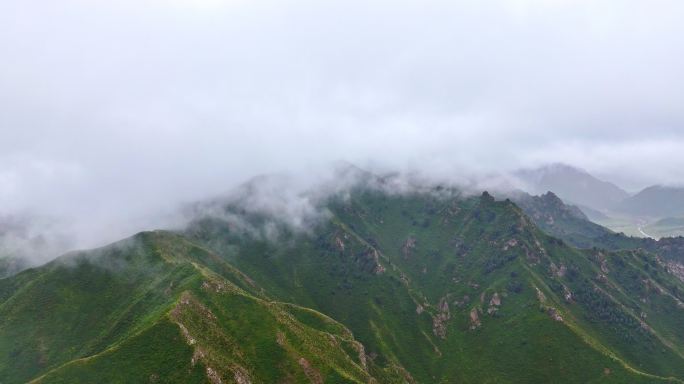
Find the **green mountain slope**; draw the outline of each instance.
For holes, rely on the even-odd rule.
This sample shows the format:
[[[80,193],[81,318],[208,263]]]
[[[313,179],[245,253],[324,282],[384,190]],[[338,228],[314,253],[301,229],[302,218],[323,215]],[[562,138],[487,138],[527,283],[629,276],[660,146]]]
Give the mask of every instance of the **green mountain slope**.
[[[684,286],[652,253],[642,250],[577,249],[541,230],[518,206],[509,200],[497,201],[487,193],[477,197],[462,197],[458,191],[441,188],[416,193],[394,194],[380,188],[364,187],[320,201],[321,215],[310,228],[296,231],[275,218],[228,202],[197,219],[182,233],[150,232],[99,250],[68,255],[48,264],[0,281],[0,376],[3,382],[146,382],[331,383],[341,382],[500,383],[556,382],[571,383],[619,383],[684,382]],[[553,223],[571,223],[578,227],[560,234],[583,234],[591,240],[611,235],[580,226],[582,218],[564,210],[550,195],[532,202],[541,219],[561,208],[564,218]]]
[[[665,267],[668,271],[684,282],[684,236],[663,237],[657,240],[648,238],[628,236],[623,233],[617,233],[591,222],[573,207],[565,204],[551,192],[540,196],[532,196],[525,194],[517,194],[513,197],[515,201],[538,227],[547,233],[568,242],[572,246],[580,248],[600,248],[613,251],[622,250],[640,250],[652,253],[651,260]],[[675,226],[679,219],[675,218],[668,218],[657,222],[655,227],[666,226]],[[647,227],[649,231],[655,233],[651,227]]]
[[[350,199],[330,202],[332,220],[310,237],[286,236],[276,243],[256,239],[246,242],[239,233],[232,239],[230,225],[213,219],[198,223],[189,235],[226,257],[232,263],[285,300],[315,308],[345,323],[372,353],[405,366],[419,382],[460,380],[465,382],[502,381],[520,382],[553,380],[562,371],[566,382],[657,380],[646,373],[664,377],[682,377],[682,340],[667,341],[680,325],[677,320],[652,331],[643,331],[649,324],[642,324],[641,312],[668,317],[660,308],[651,309],[631,298],[631,288],[601,271],[606,258],[634,258],[642,256],[601,254],[575,250],[539,231],[512,202],[495,202],[488,194],[478,199],[441,198],[428,195],[400,196],[358,190]],[[666,296],[662,301],[673,319],[682,319],[679,297]],[[629,262],[615,268],[630,275],[642,272],[638,264]],[[681,285],[662,268],[657,272],[667,284]],[[556,358],[543,365],[534,364],[538,359],[533,352]],[[521,344],[527,346],[529,352],[516,361]],[[503,304],[490,306],[494,293]],[[566,289],[579,297],[565,300]],[[564,322],[553,320],[556,313],[563,313]],[[604,371],[611,371],[611,377],[604,377]]]
[[[41,383],[140,382],[249,382],[274,382],[279,378],[287,378],[292,382],[314,381],[364,383],[376,377],[383,382],[399,381],[405,374],[400,368],[391,366],[383,370],[366,361],[363,347],[344,326],[318,312],[269,300],[262,294],[249,294],[258,290],[248,279],[212,254],[176,235],[160,232],[141,234],[133,238],[96,251],[69,255],[43,267],[26,271],[12,278],[1,280],[0,332],[0,374],[4,383],[25,382],[31,379]],[[207,269],[211,264],[221,275]]]
[[[582,248],[592,247],[593,240],[599,237],[611,234],[613,232],[606,228],[592,222],[587,217],[580,209],[574,206],[567,205],[551,191],[539,196],[531,196],[527,194],[516,194],[512,198],[515,202],[534,222],[540,229],[549,234],[569,242],[574,246]]]

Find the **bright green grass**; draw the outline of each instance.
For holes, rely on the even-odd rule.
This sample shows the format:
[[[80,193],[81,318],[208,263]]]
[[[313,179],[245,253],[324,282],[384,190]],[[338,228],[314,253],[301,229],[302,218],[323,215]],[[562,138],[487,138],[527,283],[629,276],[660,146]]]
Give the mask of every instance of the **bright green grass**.
[[[80,383],[203,383],[208,383],[202,364],[191,365],[193,350],[185,341],[177,325],[165,319],[138,334],[128,339],[122,344],[91,357],[70,362],[35,381],[35,383],[73,384]]]

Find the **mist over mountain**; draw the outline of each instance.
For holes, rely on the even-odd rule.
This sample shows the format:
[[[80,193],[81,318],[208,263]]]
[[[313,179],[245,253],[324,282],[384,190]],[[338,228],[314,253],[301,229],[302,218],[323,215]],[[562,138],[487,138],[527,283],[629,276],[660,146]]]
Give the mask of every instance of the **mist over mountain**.
[[[311,1],[171,0],[123,0],[114,2],[7,0],[0,5],[0,51],[6,59],[0,69],[0,215],[29,211],[63,218],[78,234],[78,247],[94,247],[160,224],[145,220],[176,205],[196,201],[232,189],[256,175],[284,172],[306,175],[318,172],[340,158],[365,168],[427,173],[443,177],[530,169],[558,162],[643,186],[684,182],[682,93],[683,31],[677,15],[684,11],[678,2],[609,1],[598,7],[595,2],[496,1],[488,5],[473,1],[383,2],[333,1],[319,4]],[[601,203],[614,198],[584,196],[588,202]]]
[[[568,165],[558,163],[531,170],[523,170],[516,173],[527,185],[531,193],[539,194],[551,191],[570,203],[585,206],[598,211],[605,211],[612,208],[627,198],[629,194],[619,187],[612,183],[598,179],[585,171]]]
[[[235,0],[2,0],[0,10],[0,384],[154,383],[207,384],[684,383],[684,192],[675,186],[684,185],[684,2],[672,0],[481,1]]]
[[[60,223],[53,218],[41,217],[29,214],[18,216],[0,216],[0,278],[16,273],[28,267],[42,264],[59,256],[73,248],[74,243],[68,232],[60,229]]]
[[[684,215],[684,189],[672,186],[649,186],[638,192],[630,194],[614,184],[598,179],[586,171],[564,164],[552,164],[540,168],[517,171],[512,174],[520,180],[518,187],[532,194],[542,194],[550,190],[569,204],[577,207],[592,221],[618,232],[625,232],[630,235],[656,238],[672,236],[680,236],[684,234],[684,228],[675,222]]]
[[[289,181],[280,177],[259,177],[230,195],[196,205],[189,225],[181,230],[144,232],[100,249],[72,253],[0,281],[0,375],[9,383],[33,380],[42,383],[110,381],[147,382],[274,382],[285,378],[291,382],[414,383],[441,381],[582,382],[682,382],[684,354],[680,330],[684,305],[684,276],[676,275],[684,260],[676,249],[684,244],[629,238],[591,224],[577,208],[567,206],[551,192],[540,197],[518,194],[516,203],[440,184],[422,183],[399,175],[379,176],[354,170],[343,188],[298,192],[294,211],[283,211],[275,196],[287,198]]]

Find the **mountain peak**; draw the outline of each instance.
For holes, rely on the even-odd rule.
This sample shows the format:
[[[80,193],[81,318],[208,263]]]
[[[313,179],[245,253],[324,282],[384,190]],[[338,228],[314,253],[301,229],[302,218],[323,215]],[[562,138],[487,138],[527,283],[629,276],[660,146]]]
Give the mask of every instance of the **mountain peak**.
[[[543,200],[556,203],[563,204],[562,200],[554,193],[551,191],[547,191],[547,192],[539,196],[543,199]]]
[[[644,189],[636,194],[621,202],[617,209],[622,212],[634,215],[654,217],[675,217],[684,215],[684,188],[682,187],[659,185],[654,185]]]
[[[483,191],[480,197],[480,201],[489,203],[490,202],[494,202],[495,200],[493,196],[487,191]]]
[[[554,163],[537,169],[523,170],[517,173],[521,180],[528,185],[528,192],[532,194],[540,194],[550,190],[558,197],[567,202],[587,206],[600,211],[605,210],[617,204],[629,196],[627,192],[614,184],[598,179],[586,171],[566,164]]]
[[[590,175],[587,171],[581,168],[577,167],[564,163],[553,163],[541,168],[548,171],[553,172],[570,172],[579,174]]]

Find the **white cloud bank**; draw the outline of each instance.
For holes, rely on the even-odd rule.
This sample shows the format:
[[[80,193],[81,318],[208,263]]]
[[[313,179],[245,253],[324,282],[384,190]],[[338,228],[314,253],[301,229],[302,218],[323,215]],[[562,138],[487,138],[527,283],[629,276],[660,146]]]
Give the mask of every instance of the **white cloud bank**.
[[[0,214],[30,211],[65,217],[84,238],[83,245],[90,246],[151,224],[143,219],[180,201],[190,201],[224,191],[257,174],[286,171],[317,174],[330,162],[343,159],[363,166],[417,170],[442,176],[510,169],[557,161],[571,163],[634,187],[654,183],[684,183],[684,25],[680,21],[684,8],[682,1],[371,1],[127,0],[111,1],[47,0],[4,0],[0,8]]]

